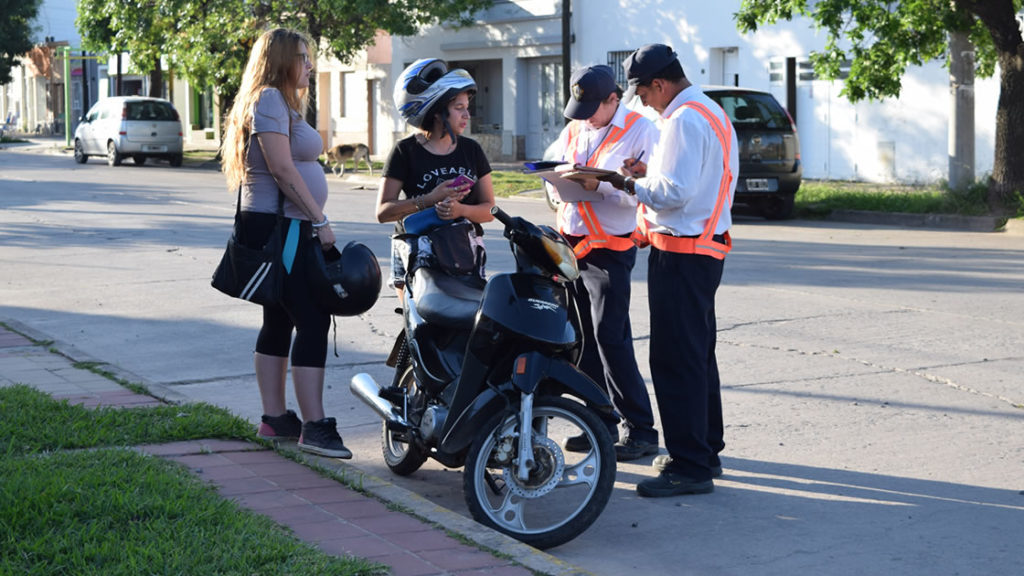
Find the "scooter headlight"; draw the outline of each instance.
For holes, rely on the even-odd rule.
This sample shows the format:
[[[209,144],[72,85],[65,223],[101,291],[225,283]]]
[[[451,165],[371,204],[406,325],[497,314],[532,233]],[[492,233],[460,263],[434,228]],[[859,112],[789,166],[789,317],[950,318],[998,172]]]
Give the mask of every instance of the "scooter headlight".
[[[557,267],[561,275],[568,281],[575,281],[580,275],[576,257],[571,247],[563,241],[559,241],[543,235],[541,238],[544,249],[552,261]]]

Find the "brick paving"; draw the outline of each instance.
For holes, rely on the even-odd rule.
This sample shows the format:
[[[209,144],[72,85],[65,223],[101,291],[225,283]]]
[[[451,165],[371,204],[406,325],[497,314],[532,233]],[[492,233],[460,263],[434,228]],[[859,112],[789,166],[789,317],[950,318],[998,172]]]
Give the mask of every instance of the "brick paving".
[[[530,576],[534,571],[453,538],[441,528],[390,508],[385,504],[278,452],[247,441],[208,439],[136,447],[141,452],[177,462],[216,487],[221,495],[290,529],[296,538],[311,543],[327,554],[338,556],[355,556],[388,565],[393,576],[453,575]],[[161,400],[129,390],[106,377],[77,366],[70,360],[0,325],[0,387],[22,384],[36,388],[57,398],[88,407],[132,407],[161,405]]]

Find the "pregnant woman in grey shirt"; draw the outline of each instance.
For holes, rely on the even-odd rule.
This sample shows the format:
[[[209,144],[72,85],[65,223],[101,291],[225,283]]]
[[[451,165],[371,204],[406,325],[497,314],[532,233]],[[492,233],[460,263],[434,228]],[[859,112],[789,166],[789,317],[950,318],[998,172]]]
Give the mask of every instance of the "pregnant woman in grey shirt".
[[[328,195],[325,173],[317,160],[323,148],[319,134],[302,118],[308,99],[309,78],[314,60],[307,37],[294,31],[276,28],[263,34],[254,45],[230,116],[223,146],[223,167],[231,191],[241,188],[240,241],[255,248],[263,245],[276,225],[279,194],[284,196],[285,231],[295,222],[299,233],[295,256],[285,280],[283,301],[279,304],[263,306],[263,320],[254,355],[255,370],[264,413],[257,433],[264,438],[298,438],[299,449],[328,457],[351,458],[339,435],[335,419],[324,415],[323,390],[330,316],[315,305],[305,271],[314,242],[326,249],[334,245],[335,235],[323,210]],[[285,390],[290,352],[292,380],[302,419],[286,406]]]

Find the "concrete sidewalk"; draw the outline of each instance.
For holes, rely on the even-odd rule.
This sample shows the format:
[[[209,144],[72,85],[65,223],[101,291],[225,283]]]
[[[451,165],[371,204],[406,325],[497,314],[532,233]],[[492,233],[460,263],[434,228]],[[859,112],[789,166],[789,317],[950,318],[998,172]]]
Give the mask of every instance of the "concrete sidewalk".
[[[295,537],[312,544],[329,555],[356,556],[389,565],[393,576],[464,575],[528,576],[532,574],[583,575],[588,573],[440,507],[414,494],[334,460],[298,453],[294,442],[280,443],[275,451],[247,441],[210,439],[138,447],[145,453],[180,463],[240,506],[267,516],[291,531]],[[178,399],[160,399],[132,391],[88,368],[112,374],[122,380],[146,385],[140,378],[108,364],[89,358],[70,345],[58,342],[15,322],[5,319],[0,326],[0,388],[22,383],[69,403],[92,407],[138,407],[163,405]],[[348,485],[361,487],[359,492]]]

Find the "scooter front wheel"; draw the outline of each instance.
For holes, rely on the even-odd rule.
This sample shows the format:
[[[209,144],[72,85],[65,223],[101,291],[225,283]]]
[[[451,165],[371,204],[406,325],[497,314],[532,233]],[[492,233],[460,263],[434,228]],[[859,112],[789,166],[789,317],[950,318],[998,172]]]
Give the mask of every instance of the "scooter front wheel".
[[[526,480],[518,476],[518,443],[520,423],[518,413],[501,413],[490,420],[473,443],[467,455],[464,474],[464,496],[470,512],[476,520],[537,548],[544,549],[568,542],[586,530],[597,518],[607,504],[614,484],[617,463],[609,430],[590,408],[567,398],[546,396],[536,398],[533,405],[532,438],[532,457],[534,464]],[[561,446],[562,439],[581,435],[589,440],[590,449],[582,453],[564,451]]]

